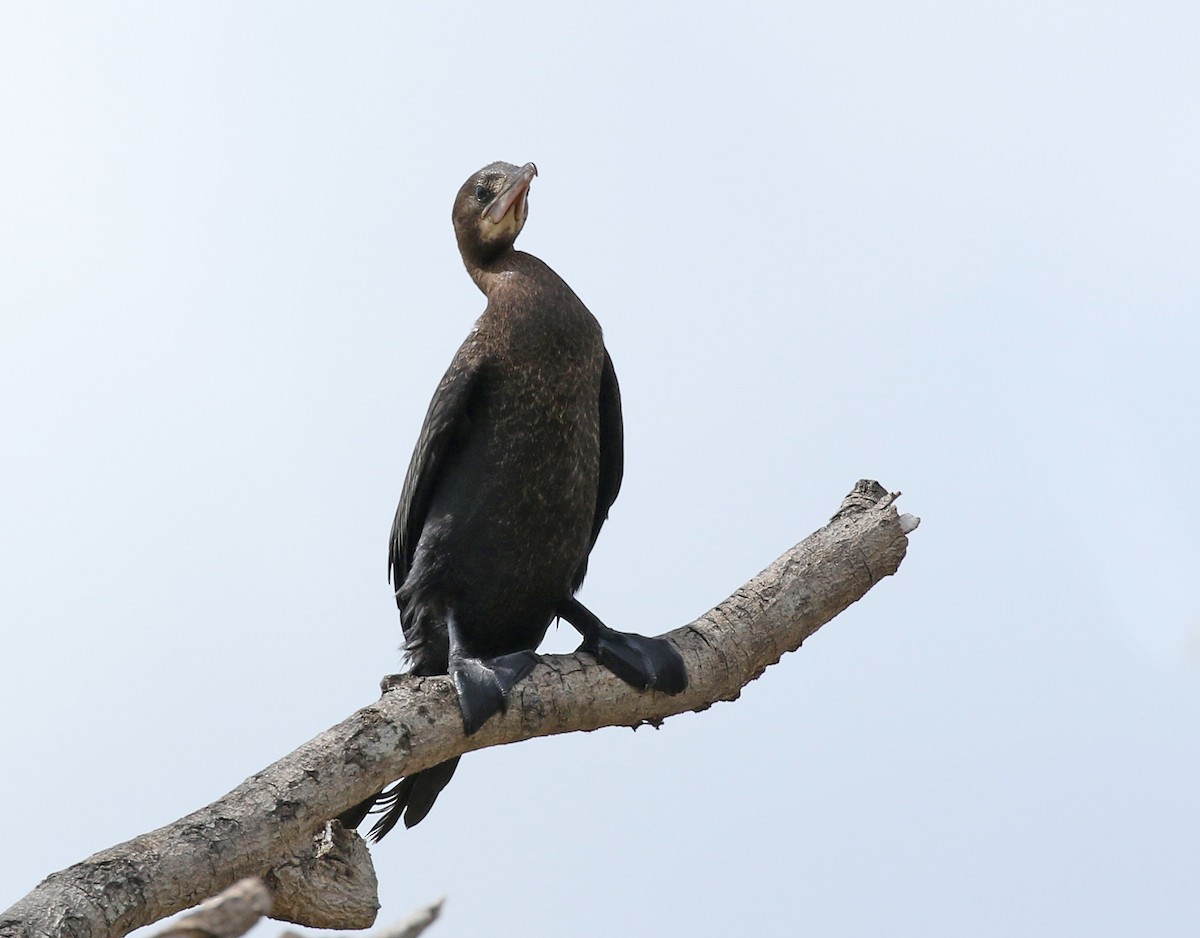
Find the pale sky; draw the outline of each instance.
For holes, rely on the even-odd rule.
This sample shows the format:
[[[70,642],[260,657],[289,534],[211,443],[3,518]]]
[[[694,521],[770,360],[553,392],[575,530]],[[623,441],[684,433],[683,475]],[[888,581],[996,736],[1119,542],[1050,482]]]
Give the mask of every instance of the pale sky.
[[[0,910],[51,872],[202,806],[376,696],[379,677],[398,668],[399,625],[385,575],[387,534],[411,448],[435,383],[484,303],[458,259],[448,215],[457,186],[491,160],[539,164],[521,247],[547,260],[600,318],[622,383],[627,436],[625,486],[596,548],[582,599],[613,627],[656,634],[692,620],[826,520],[859,477],[877,478],[923,519],[902,569],[730,703],[668,721],[660,732],[611,729],[470,754],[426,821],[375,848],[385,923],[448,895],[436,934],[589,938],[614,935],[1193,936],[1200,932],[1200,614],[1197,404],[1200,397],[1200,6],[1185,2],[724,4],[13,3],[0,6],[0,608],[5,638],[0,696],[0,803],[6,807]],[[545,647],[567,651],[576,637],[566,626]]]

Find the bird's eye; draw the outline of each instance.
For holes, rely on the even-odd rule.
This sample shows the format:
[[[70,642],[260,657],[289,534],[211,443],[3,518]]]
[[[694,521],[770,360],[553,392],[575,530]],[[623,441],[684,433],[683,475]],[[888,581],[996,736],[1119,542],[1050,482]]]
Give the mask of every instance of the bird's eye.
[[[474,194],[477,200],[482,203],[488,201],[490,194],[487,188],[482,184],[477,184],[474,190]]]

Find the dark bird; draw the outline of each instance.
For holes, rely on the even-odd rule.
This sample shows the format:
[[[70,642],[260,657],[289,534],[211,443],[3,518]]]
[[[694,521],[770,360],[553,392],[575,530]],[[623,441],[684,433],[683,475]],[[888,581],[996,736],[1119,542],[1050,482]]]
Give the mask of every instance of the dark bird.
[[[540,259],[512,248],[528,214],[528,191],[537,167],[495,162],[471,176],[457,193],[452,216],[459,249],[469,275],[487,298],[486,309],[460,347],[433,396],[410,463],[391,533],[389,565],[412,675],[449,674],[459,694],[466,734],[473,734],[492,715],[506,708],[509,693],[539,662],[535,651],[555,617],[566,620],[582,634],[581,648],[633,686],[675,694],[688,686],[682,658],[666,640],[613,631],[573,597],[585,578],[589,554],[619,490],[623,471],[623,433],[619,385],[597,321],[567,284]],[[370,833],[378,841],[403,817],[408,828],[423,819],[457,767],[458,757],[406,778],[340,816],[345,827],[356,827],[370,812],[383,814]]]

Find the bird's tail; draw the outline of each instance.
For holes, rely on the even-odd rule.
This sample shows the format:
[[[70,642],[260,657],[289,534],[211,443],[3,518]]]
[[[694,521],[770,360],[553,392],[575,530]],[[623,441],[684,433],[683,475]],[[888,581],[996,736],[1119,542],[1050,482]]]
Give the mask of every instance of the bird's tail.
[[[368,837],[376,843],[394,828],[402,816],[406,828],[411,828],[426,816],[442,790],[449,782],[457,767],[460,757],[456,757],[401,779],[391,787],[371,797],[337,817],[346,829],[357,828],[369,814],[383,814],[372,827]]]

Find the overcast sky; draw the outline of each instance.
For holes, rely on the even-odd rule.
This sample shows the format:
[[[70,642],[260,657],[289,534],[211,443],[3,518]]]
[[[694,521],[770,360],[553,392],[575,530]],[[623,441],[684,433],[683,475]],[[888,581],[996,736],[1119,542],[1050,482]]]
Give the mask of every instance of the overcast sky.
[[[1200,397],[1200,8],[1194,2],[721,4],[13,3],[0,6],[0,803],[5,810],[0,909],[55,870],[202,806],[376,696],[379,677],[398,668],[399,625],[386,578],[386,538],[410,452],[435,383],[484,303],[458,259],[448,215],[457,186],[488,161],[538,162],[522,246],[554,266],[601,320],[622,383],[627,433],[626,484],[596,549],[582,598],[615,628],[657,633],[692,620],[828,518],[857,478],[876,478],[923,520],[900,571],[746,690],[739,702],[669,720],[660,732],[611,730],[473,753],[426,821],[375,849],[385,923],[446,894],[438,936],[784,935],[1195,936],[1200,927],[1200,610],[1197,404]],[[568,627],[546,647],[574,647]]]

